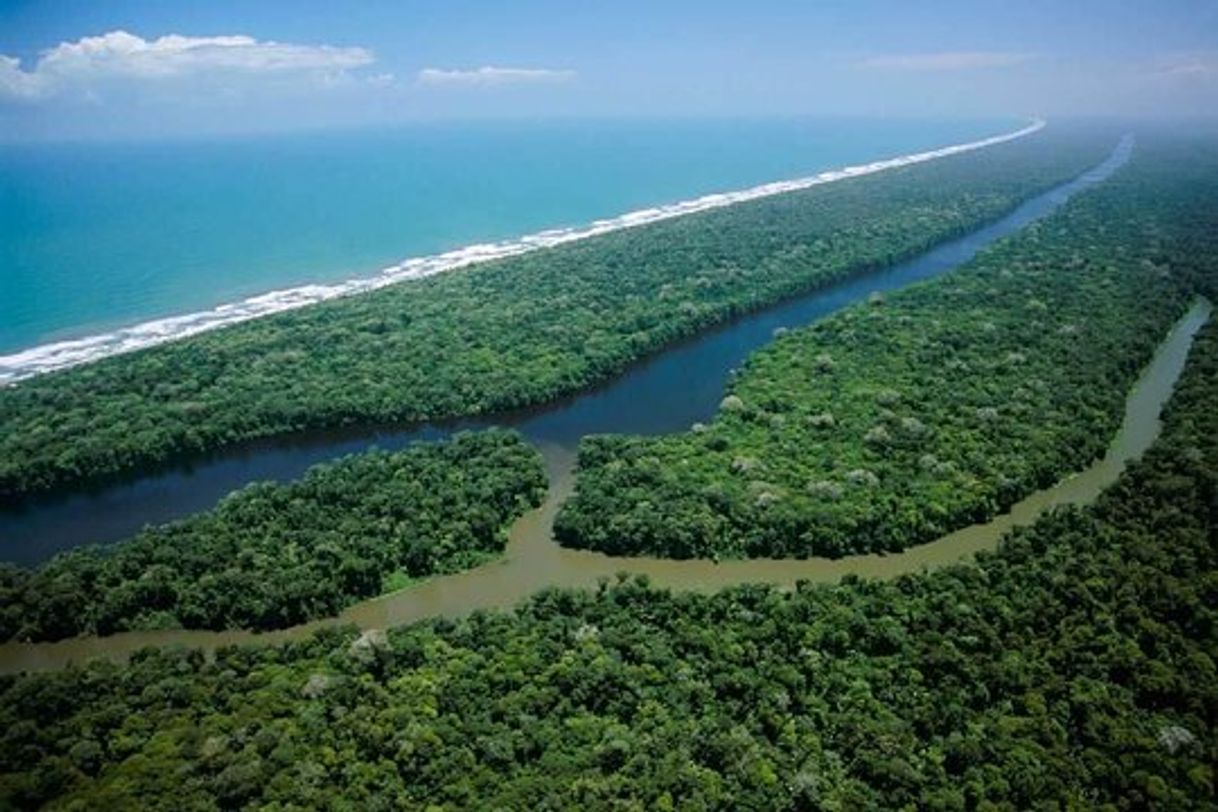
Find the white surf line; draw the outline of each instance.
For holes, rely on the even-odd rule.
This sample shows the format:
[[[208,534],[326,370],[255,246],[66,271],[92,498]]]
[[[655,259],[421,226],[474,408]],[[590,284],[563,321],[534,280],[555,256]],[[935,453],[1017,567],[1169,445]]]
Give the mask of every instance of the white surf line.
[[[1020,130],[975,141],[819,173],[812,176],[765,184],[738,191],[711,194],[686,201],[635,211],[577,227],[547,230],[508,241],[473,245],[440,254],[408,259],[384,269],[375,275],[327,285],[315,284],[271,292],[204,311],[154,320],[90,337],[45,344],[0,357],[0,387],[33,376],[172,341],[241,322],[448,271],[678,217],[954,155],[1014,140],[1042,129],[1047,122],[1038,118]]]

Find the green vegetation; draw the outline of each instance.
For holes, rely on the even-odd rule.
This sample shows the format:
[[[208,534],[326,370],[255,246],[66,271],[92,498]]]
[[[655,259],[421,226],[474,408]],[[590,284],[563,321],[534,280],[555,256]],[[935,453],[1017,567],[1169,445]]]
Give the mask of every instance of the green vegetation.
[[[216,508],[175,523],[146,529],[132,539],[109,546],[83,547],[60,555],[35,571],[0,565],[0,639],[52,640],[84,633],[107,634],[122,630],[171,627],[272,629],[337,614],[343,607],[418,578],[474,566],[503,551],[508,523],[544,497],[546,483],[540,455],[515,432],[491,430],[458,435],[446,443],[416,445],[398,453],[370,452],[312,468],[302,479],[288,484],[256,483],[228,496]]]
[[[548,590],[511,611],[381,630],[326,629],[298,644],[225,648],[212,659],[181,649],[145,650],[126,665],[97,662],[56,673],[0,678],[0,807],[68,809],[995,809],[1215,809],[1218,726],[1218,322],[1200,331],[1156,442],[1092,507],[1053,511],[971,562],[888,581],[853,579],[786,592],[752,585],[709,595],[674,594],[625,579],[594,591]],[[944,476],[971,473],[986,510],[1007,491],[984,486],[985,460],[1023,484],[1054,476],[1066,453],[1081,465],[1111,433],[1114,404],[1186,296],[1218,287],[1218,149],[1143,147],[1129,169],[1027,234],[1001,245],[970,270],[850,312],[810,331],[783,338],[749,364],[715,426],[682,438],[588,446],[619,454],[608,470],[697,470],[701,458],[728,450],[697,446],[725,427],[741,439],[791,437],[786,451],[737,466],[736,477],[818,464],[802,438],[849,427],[854,440],[816,439],[825,454],[859,454],[874,476],[850,484],[899,495],[882,466],[934,454]],[[395,454],[349,459],[287,487],[254,486],[201,518],[189,542],[148,545],[173,557],[256,527],[269,533],[265,546],[230,542],[261,575],[240,587],[257,590],[285,568],[284,527],[356,544],[366,528],[378,563],[352,569],[386,578],[415,547],[389,531],[401,505],[424,505],[437,539],[462,521],[492,534],[541,487],[538,459],[515,435],[493,431]],[[760,524],[785,502],[773,483],[743,491]],[[957,494],[914,477],[906,503],[914,513]],[[662,478],[647,497],[657,503],[674,493]],[[284,582],[333,575],[341,555],[326,567]],[[128,577],[93,595],[144,587]],[[115,561],[140,545],[130,541],[99,561]],[[668,443],[687,443],[688,456],[665,457]],[[320,544],[298,558],[303,567],[319,558]],[[133,557],[130,574],[157,571]],[[823,404],[842,403],[830,422]],[[899,529],[918,521],[891,514]]]
[[[882,266],[1003,215],[1021,201],[1098,163],[1114,143],[1110,135],[1053,128],[1042,134],[977,152],[651,225],[291,312],[0,388],[0,500],[70,486],[255,438],[316,427],[418,420],[491,412],[544,401],[602,379],[658,347],[741,313],[828,282]]]
[[[990,517],[1102,455],[1121,419],[1125,394],[1201,279],[1198,267],[1218,250],[1208,218],[1218,206],[1218,152],[1149,145],[1135,149],[1133,164],[1096,189],[1081,194],[1054,215],[987,250],[968,266],[947,276],[836,314],[806,329],[786,334],[752,357],[733,382],[714,422],[678,436],[586,438],[581,448],[576,495],[563,506],[555,528],[564,544],[618,554],[688,557],[805,557],[899,550]]]
[[[1218,326],[1200,333],[1157,444],[1092,509],[1061,511],[1014,535],[975,563],[885,582],[855,580],[785,593],[751,586],[710,596],[674,595],[629,582],[592,592],[554,591],[541,594],[517,610],[362,634],[330,630],[295,646],[225,649],[211,663],[195,652],[148,650],[127,666],[95,663],[84,669],[0,680],[0,802],[20,808],[90,809],[560,809],[1213,809],[1218,709],[1218,512]]]

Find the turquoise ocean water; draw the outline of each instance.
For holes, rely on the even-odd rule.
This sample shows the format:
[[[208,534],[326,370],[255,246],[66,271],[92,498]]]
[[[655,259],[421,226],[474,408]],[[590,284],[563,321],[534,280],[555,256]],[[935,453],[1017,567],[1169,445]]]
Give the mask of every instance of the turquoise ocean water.
[[[371,274],[397,260],[622,214],[628,211],[998,134],[1021,125],[1014,119],[933,120],[785,119],[432,124],[391,131],[340,132],[204,141],[22,145],[0,145],[0,354],[55,340],[85,336],[163,316],[193,312],[269,290]]]

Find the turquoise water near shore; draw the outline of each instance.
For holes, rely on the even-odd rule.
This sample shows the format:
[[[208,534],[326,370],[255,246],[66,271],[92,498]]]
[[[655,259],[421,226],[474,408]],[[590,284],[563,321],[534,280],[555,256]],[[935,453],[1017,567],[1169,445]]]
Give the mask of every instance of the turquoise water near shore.
[[[17,145],[0,147],[0,354],[211,306],[280,288],[366,275],[401,259],[588,221],[647,207],[994,135],[1021,123],[1013,118],[954,120],[787,119],[764,120],[594,121],[432,124],[391,131],[336,132],[207,141]]]

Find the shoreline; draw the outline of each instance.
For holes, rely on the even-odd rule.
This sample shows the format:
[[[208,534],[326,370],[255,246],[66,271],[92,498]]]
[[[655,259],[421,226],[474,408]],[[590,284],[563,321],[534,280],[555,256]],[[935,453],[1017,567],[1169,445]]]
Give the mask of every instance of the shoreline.
[[[697,213],[942,158],[1011,141],[1035,133],[1047,125],[1041,118],[1020,129],[983,139],[827,171],[805,177],[763,184],[737,191],[710,194],[677,203],[637,210],[577,227],[551,229],[500,242],[475,244],[447,252],[404,260],[368,277],[359,277],[332,284],[311,284],[264,293],[207,310],[158,319],[87,337],[47,343],[0,356],[0,386],[11,385],[31,377],[178,340],[231,325],[454,270]]]

